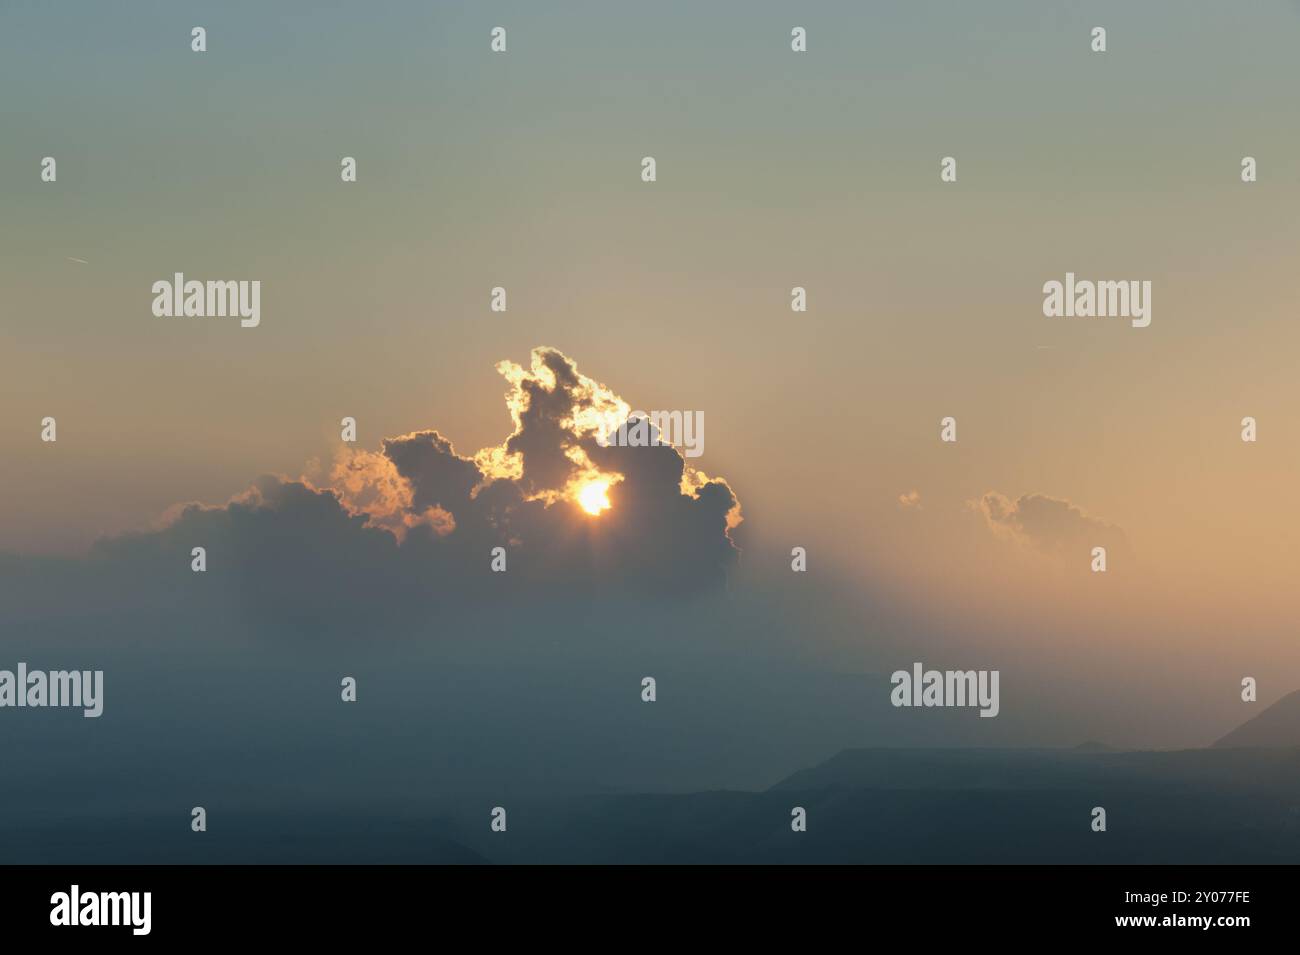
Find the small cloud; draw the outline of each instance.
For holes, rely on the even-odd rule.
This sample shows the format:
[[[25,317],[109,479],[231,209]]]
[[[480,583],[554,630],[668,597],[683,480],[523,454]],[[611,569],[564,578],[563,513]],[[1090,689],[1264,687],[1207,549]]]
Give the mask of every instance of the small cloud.
[[[901,509],[908,510],[912,509],[921,510],[921,496],[919,490],[913,489],[898,496],[897,501],[898,505]]]
[[[70,256],[67,256],[67,260],[81,264],[89,264],[86,260]]]
[[[1063,553],[1099,545],[1115,548],[1127,548],[1127,539],[1123,530],[1116,525],[1089,515],[1070,501],[1036,493],[1022,495],[1014,500],[996,491],[988,491],[977,501],[969,502],[969,506],[983,515],[987,525],[995,534],[1049,553]]]

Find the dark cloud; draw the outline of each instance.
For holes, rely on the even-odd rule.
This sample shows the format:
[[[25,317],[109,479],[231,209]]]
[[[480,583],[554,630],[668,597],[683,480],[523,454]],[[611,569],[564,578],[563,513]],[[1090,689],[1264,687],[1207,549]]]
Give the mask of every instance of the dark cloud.
[[[574,364],[561,353],[552,349],[535,350],[533,374],[518,379],[516,395],[510,399],[518,427],[505,443],[507,453],[521,455],[521,481],[524,491],[535,493],[561,487],[570,479],[575,464],[566,454],[579,437],[574,428],[574,414],[592,403],[591,389],[585,389]]]
[[[439,506],[456,516],[459,511],[464,518],[463,502],[469,501],[471,493],[484,478],[472,461],[457,456],[450,442],[435,431],[425,431],[398,438],[384,439],[382,453],[394,464],[399,474],[409,482],[413,491],[411,503],[413,510],[420,511],[432,506]]]
[[[128,590],[135,584],[159,587],[158,602],[195,601],[280,627],[372,629],[378,623],[521,601],[584,601],[595,595],[640,594],[648,598],[717,589],[740,555],[729,533],[740,521],[738,501],[726,482],[695,471],[673,446],[604,447],[596,440],[598,417],[628,409],[610,389],[580,374],[572,361],[555,349],[536,349],[530,371],[508,363],[498,366],[512,386],[506,397],[516,428],[500,445],[465,457],[435,429],[384,439],[379,450],[343,451],[325,480],[262,477],[246,492],[221,505],[177,505],[158,530],[99,541],[89,563]],[[576,493],[591,480],[607,481],[610,509],[594,517],[580,508]],[[206,548],[208,572],[190,572],[191,549]],[[492,572],[492,550],[506,548],[507,572]]]

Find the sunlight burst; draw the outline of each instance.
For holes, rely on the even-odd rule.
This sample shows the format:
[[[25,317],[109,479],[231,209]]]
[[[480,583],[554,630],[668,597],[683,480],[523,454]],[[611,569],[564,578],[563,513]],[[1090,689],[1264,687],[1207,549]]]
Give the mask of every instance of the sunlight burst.
[[[588,514],[597,515],[611,507],[607,494],[611,482],[602,478],[588,482],[579,490],[577,498],[579,504]]]

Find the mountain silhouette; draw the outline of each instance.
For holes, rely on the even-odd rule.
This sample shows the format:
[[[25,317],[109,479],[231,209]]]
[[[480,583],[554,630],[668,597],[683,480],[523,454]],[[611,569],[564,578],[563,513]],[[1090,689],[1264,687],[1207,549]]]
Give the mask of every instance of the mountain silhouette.
[[[1300,689],[1284,697],[1253,718],[1212,744],[1216,748],[1239,748],[1243,747],[1280,748],[1300,747]]]
[[[899,864],[1294,864],[1300,857],[1300,748],[1235,748],[1170,751],[1082,751],[1059,749],[898,748],[847,749],[764,790],[576,795],[512,802],[508,839],[489,831],[479,805],[443,831],[443,838],[494,862],[583,864],[874,863]],[[1107,812],[1107,831],[1092,829],[1094,807]],[[806,829],[796,830],[792,824],[797,809],[805,811]]]

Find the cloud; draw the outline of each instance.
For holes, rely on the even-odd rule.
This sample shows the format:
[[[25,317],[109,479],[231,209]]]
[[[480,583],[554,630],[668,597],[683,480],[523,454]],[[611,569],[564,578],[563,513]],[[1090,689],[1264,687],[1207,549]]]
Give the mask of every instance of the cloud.
[[[904,510],[914,509],[921,510],[921,496],[919,490],[913,489],[898,496],[897,501],[899,507]]]
[[[572,601],[631,593],[649,598],[704,592],[721,584],[740,556],[731,534],[741,519],[739,501],[727,482],[693,469],[673,446],[602,447],[596,436],[609,414],[628,414],[628,405],[607,387],[581,374],[572,360],[554,348],[534,349],[529,370],[505,361],[497,367],[510,385],[505,398],[515,426],[500,445],[461,455],[447,437],[432,429],[386,438],[378,450],[342,449],[323,477],[262,476],[245,492],[220,505],[193,503],[174,506],[153,531],[100,541],[91,551],[96,561],[134,570],[135,579],[174,581],[166,586],[203,593],[260,619],[307,625],[326,619],[334,626],[369,628],[389,614],[409,620],[412,605],[429,613],[540,598]],[[609,509],[593,517],[578,505],[579,489],[592,480],[608,481]],[[209,570],[201,575],[190,572],[190,550],[205,547]],[[506,548],[507,572],[492,572],[492,550]]]
[[[1088,549],[1100,545],[1109,548],[1127,548],[1127,540],[1123,530],[1115,525],[1088,515],[1080,508],[1068,501],[1037,493],[1025,494],[1014,500],[996,491],[988,491],[976,502],[970,502],[970,506],[982,514],[988,526],[995,534],[1032,546],[1041,551],[1056,554]]]

